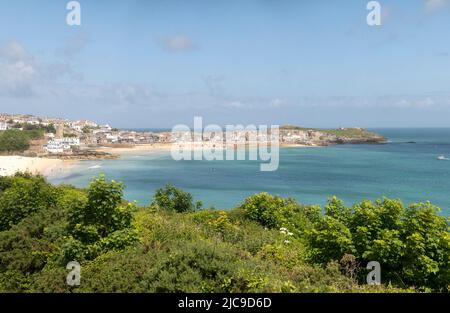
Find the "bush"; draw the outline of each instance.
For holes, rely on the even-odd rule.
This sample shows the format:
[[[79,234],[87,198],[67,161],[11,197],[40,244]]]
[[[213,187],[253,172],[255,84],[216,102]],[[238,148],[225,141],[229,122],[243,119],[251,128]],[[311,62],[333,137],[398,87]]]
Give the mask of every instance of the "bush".
[[[293,199],[291,198],[283,198],[278,196],[274,196],[267,193],[260,193],[246,198],[238,209],[244,211],[244,216],[249,219],[257,222],[263,226],[270,228],[274,228],[278,229],[282,227],[295,230],[300,234],[306,229],[310,227],[311,221],[314,221],[319,216],[320,208],[315,206],[302,206]]]
[[[314,263],[326,264],[333,260],[338,261],[346,254],[353,254],[361,264],[366,264],[370,261],[380,261],[383,273],[383,279],[399,286],[412,286],[428,288],[435,290],[448,290],[450,283],[449,271],[450,267],[450,238],[448,230],[448,221],[443,217],[439,215],[440,209],[429,203],[414,204],[405,209],[402,203],[397,200],[385,199],[374,202],[364,201],[349,208],[345,207],[339,199],[331,198],[325,209],[325,213],[308,233],[308,239],[310,250],[310,258]]]
[[[57,202],[58,193],[56,188],[47,183],[44,178],[40,176],[26,177],[17,176],[3,181],[4,184],[2,188],[6,188],[0,194],[0,231],[8,229],[19,222],[25,217],[31,214],[46,208],[50,208],[55,206]]]
[[[60,257],[61,246],[65,240],[67,211],[64,206],[70,196],[78,196],[82,193],[72,188],[61,187],[58,193],[57,205],[48,207],[44,207],[40,210],[25,217],[18,223],[8,230],[0,232],[0,276],[5,278],[13,276],[19,280],[16,282],[10,281],[3,284],[0,281],[0,289],[17,292],[23,290],[24,284],[19,282],[31,281],[33,274],[41,271],[50,263],[57,262]]]
[[[69,209],[68,220],[68,231],[70,235],[67,242],[64,247],[64,253],[66,261],[74,260],[93,259],[100,253],[112,249],[121,249],[133,243],[137,240],[137,235],[132,226],[135,205],[131,203],[124,203],[122,199],[124,185],[113,180],[108,182],[102,174],[101,176],[92,180],[88,188],[86,199],[78,199],[72,203]]]
[[[26,132],[14,129],[10,129],[12,130],[0,131],[0,153],[22,152],[28,149],[30,145],[29,144],[30,138]]]
[[[309,244],[310,248],[308,252],[312,261],[321,265],[325,265],[334,260],[335,261],[340,260],[344,254],[352,254],[354,250],[351,232],[342,222],[330,216],[326,216],[317,223],[316,223],[314,228],[308,232]]]
[[[161,209],[181,213],[188,212],[192,212],[201,208],[202,204],[203,203],[199,202],[193,203],[193,198],[191,194],[175,187],[171,184],[167,184],[164,188],[158,189],[155,193],[154,198],[152,204],[155,205]]]
[[[260,193],[246,198],[244,202],[240,207],[245,213],[246,217],[257,222],[266,227],[273,228],[278,228],[282,226],[284,222],[284,212],[287,204],[285,199],[277,196],[273,196],[266,193]]]

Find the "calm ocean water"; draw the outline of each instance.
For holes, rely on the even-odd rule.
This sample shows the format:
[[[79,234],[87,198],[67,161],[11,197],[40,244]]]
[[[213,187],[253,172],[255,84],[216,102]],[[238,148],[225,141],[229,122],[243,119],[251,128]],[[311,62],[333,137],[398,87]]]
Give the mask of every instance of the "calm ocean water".
[[[285,196],[290,196],[305,204],[324,204],[329,196],[336,195],[348,204],[367,199],[376,199],[384,196],[401,199],[405,204],[412,202],[429,200],[442,208],[445,215],[450,215],[450,161],[436,160],[439,155],[450,157],[450,128],[434,129],[372,129],[389,138],[389,143],[380,145],[344,145],[315,148],[283,148],[280,153],[280,165],[277,172],[259,172],[259,161],[172,161],[169,152],[137,153],[124,156],[119,160],[91,161],[83,162],[69,173],[49,178],[52,183],[68,183],[80,187],[85,187],[93,176],[103,172],[109,178],[122,181],[126,184],[125,195],[128,200],[137,200],[141,205],[149,202],[155,190],[169,182],[192,193],[196,200],[201,200],[205,205],[220,208],[231,208],[236,206],[246,197],[252,194],[264,191]]]

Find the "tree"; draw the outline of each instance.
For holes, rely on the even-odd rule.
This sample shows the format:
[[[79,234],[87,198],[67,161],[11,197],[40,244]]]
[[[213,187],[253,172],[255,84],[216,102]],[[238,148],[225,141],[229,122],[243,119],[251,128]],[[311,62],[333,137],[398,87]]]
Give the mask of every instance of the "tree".
[[[45,181],[43,177],[39,176],[25,177],[17,176],[4,182],[8,184],[4,187],[5,189],[0,195],[0,230],[6,230],[19,222],[25,217],[41,210],[55,206],[57,202],[57,198],[58,194],[56,189]]]
[[[0,153],[3,152],[9,153],[16,152],[22,152],[28,149],[30,145],[29,144],[29,136],[24,132],[16,129],[13,129],[0,132]]]
[[[68,224],[68,231],[72,236],[68,241],[65,247],[65,255],[66,259],[77,258],[79,259],[96,257],[101,251],[115,248],[120,249],[134,242],[137,238],[132,225],[133,219],[133,211],[135,207],[133,203],[125,203],[122,199],[124,186],[121,182],[111,181],[107,181],[104,175],[92,179],[87,191],[87,199],[80,199],[72,203],[69,209]]]
[[[201,208],[202,204],[203,203],[199,202],[193,203],[193,198],[191,194],[175,187],[171,184],[167,184],[164,188],[160,188],[155,192],[154,197],[152,204],[160,208],[168,211],[172,211],[180,213],[187,212],[192,212]]]
[[[246,217],[257,222],[266,227],[273,228],[287,227],[287,224],[292,224],[294,215],[298,218],[297,222],[304,219],[306,211],[293,199],[289,198],[286,199],[278,196],[274,196],[267,193],[260,193],[249,197],[244,200],[243,204],[241,204],[240,209],[243,210]]]
[[[55,124],[49,124],[49,125],[44,127],[46,132],[49,133],[57,134],[56,133],[56,129],[54,125]]]
[[[448,289],[450,285],[450,236],[448,230],[449,225],[447,219],[439,215],[440,209],[429,203],[412,204],[406,209],[400,201],[386,198],[375,202],[366,201],[356,204],[351,208],[346,208],[340,200],[332,197],[325,208],[325,214],[314,225],[307,238],[310,249],[310,259],[315,263],[326,264],[331,261],[340,259],[346,254],[353,254],[361,264],[366,264],[370,261],[379,261],[382,267],[384,280],[402,286],[413,286],[438,290]]]
[[[89,134],[91,132],[92,128],[86,125],[82,128],[82,132],[85,134]]]
[[[310,249],[308,252],[310,259],[315,263],[326,265],[331,261],[336,261],[341,260],[344,255],[354,253],[354,248],[352,240],[352,235],[349,229],[341,222],[335,218],[330,216],[325,216],[316,223],[314,228],[307,233],[309,241]]]
[[[405,281],[409,283],[421,286],[427,286],[435,289],[450,290],[450,244],[449,219],[439,215],[440,209],[428,202],[411,205],[404,214],[404,221],[402,225],[401,236],[402,240],[405,244],[399,268]]]

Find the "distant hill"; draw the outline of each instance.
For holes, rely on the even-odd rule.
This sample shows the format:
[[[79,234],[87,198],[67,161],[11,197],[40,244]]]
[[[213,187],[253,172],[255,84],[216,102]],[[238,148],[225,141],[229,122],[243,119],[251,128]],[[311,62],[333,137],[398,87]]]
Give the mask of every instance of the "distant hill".
[[[287,137],[298,135],[299,137],[303,137],[303,143],[318,145],[340,144],[351,143],[357,144],[360,143],[382,143],[387,140],[383,136],[373,132],[371,132],[363,128],[347,128],[329,129],[309,128],[292,125],[284,125],[280,127],[280,135]],[[302,141],[302,138],[297,141]]]

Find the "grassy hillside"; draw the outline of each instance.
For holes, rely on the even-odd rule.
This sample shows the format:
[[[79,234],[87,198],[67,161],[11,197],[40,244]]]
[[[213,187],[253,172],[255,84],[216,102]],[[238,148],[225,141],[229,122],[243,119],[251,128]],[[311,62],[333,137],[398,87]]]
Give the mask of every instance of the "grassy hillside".
[[[282,130],[294,130],[305,131],[312,130],[324,133],[325,134],[334,135],[342,138],[353,139],[365,139],[378,138],[383,137],[375,133],[362,128],[348,128],[330,129],[308,128],[301,127],[290,125],[286,125],[279,128]]]
[[[352,292],[449,291],[449,270],[450,240],[447,220],[439,215],[437,209],[429,203],[416,205],[406,208],[398,201],[385,199],[377,202],[366,201],[349,208],[333,197],[325,208],[301,205],[293,200],[265,194],[254,195],[246,199],[236,208],[227,212],[200,208],[201,203],[195,203],[190,194],[169,185],[157,191],[150,206],[140,207],[122,200],[123,184],[96,177],[85,191],[68,186],[55,187],[47,183],[42,177],[21,174],[11,178],[0,178],[0,292],[269,292]],[[379,260],[382,268],[382,286],[368,286],[365,282],[367,260]],[[82,269],[80,287],[69,287],[66,283],[66,263],[73,260],[80,262]]]

